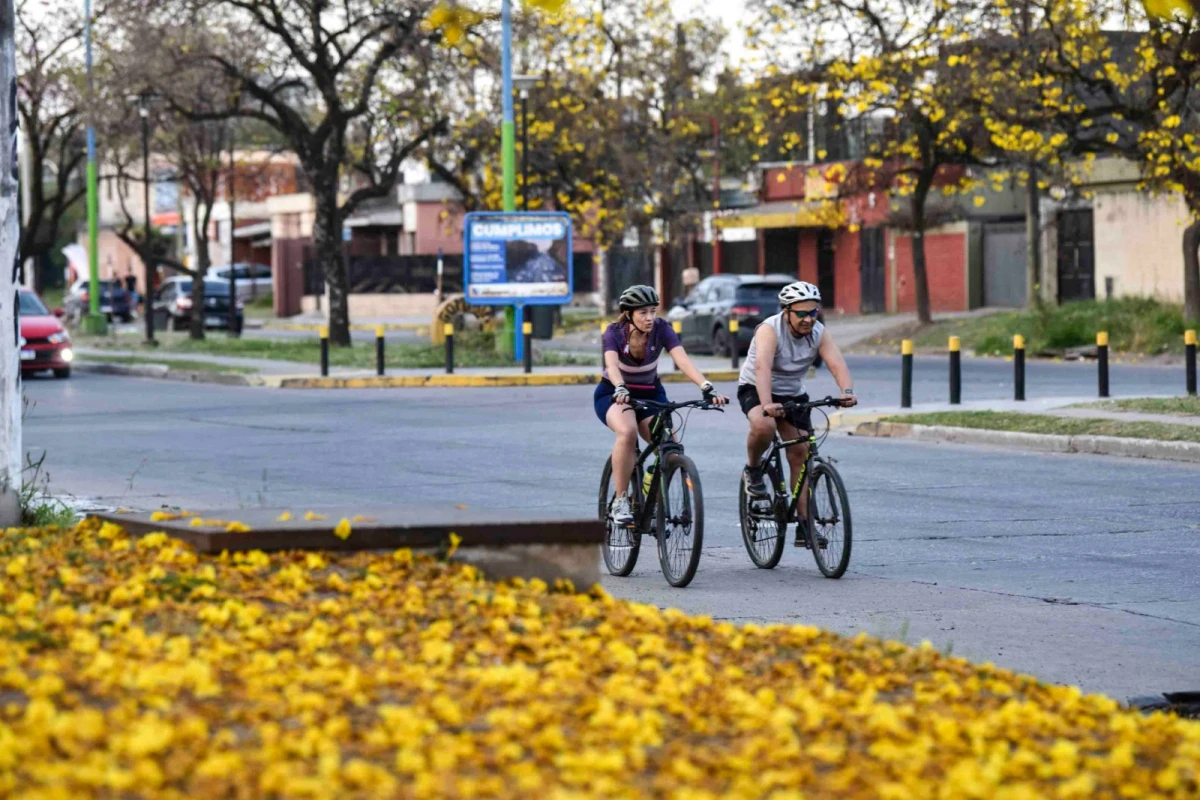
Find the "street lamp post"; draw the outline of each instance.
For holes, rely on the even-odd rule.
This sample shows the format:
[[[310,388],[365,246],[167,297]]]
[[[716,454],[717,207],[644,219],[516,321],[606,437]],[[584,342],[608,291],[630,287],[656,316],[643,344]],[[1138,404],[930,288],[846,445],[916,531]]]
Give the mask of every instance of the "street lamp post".
[[[522,154],[521,163],[522,185],[522,211],[529,211],[528,145],[528,104],[530,91],[536,87],[539,79],[535,76],[522,75],[513,77],[514,88],[518,91],[521,101],[522,129]]]
[[[148,158],[149,152],[149,125],[150,107],[157,98],[157,94],[149,90],[145,90],[131,99],[137,103],[141,124],[141,133],[143,173],[144,227],[144,239],[142,256],[144,273],[143,307],[146,343],[150,345],[155,345],[152,305],[153,287],[152,277],[153,273],[152,260],[151,233],[150,179]]]
[[[721,260],[720,237],[719,229],[716,224],[716,213],[720,207],[720,130],[718,117],[710,115],[704,115],[710,120],[713,136],[713,147],[712,151],[713,163],[713,220],[712,229],[713,251],[713,274],[721,274]],[[707,153],[700,151],[700,157],[705,157]]]

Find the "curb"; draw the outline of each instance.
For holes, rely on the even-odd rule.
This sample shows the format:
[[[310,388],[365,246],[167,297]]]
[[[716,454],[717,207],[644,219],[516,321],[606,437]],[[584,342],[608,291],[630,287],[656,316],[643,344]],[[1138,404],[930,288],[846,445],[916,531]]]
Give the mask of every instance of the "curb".
[[[214,372],[203,370],[174,370],[165,365],[151,362],[143,364],[122,364],[91,362],[82,359],[73,364],[73,369],[86,373],[170,380],[197,383],[207,383],[231,386],[266,386],[261,376],[248,374]]]
[[[1200,463],[1200,443],[1088,435],[1074,436],[938,426],[930,426],[893,422],[868,421],[860,423],[854,431],[855,435],[882,438],[908,438],[918,441],[1006,446],[1042,452],[1090,454]]]
[[[381,325],[353,324],[349,326],[350,330],[365,331],[374,331],[381,326],[385,331],[390,330],[394,331],[399,330],[415,331],[428,333],[432,327],[428,324],[420,323],[385,323]],[[267,330],[312,331],[316,332],[325,325],[316,323],[281,323],[277,324],[264,324],[259,328]]]
[[[420,375],[344,377],[262,377],[263,385],[286,389],[374,389],[397,388],[485,388],[584,385],[596,384],[600,378],[599,373],[535,373],[510,374]],[[726,382],[736,380],[739,373],[731,370],[706,373],[706,377],[713,382]],[[667,373],[659,377],[665,383],[685,383],[689,382],[681,373]]]

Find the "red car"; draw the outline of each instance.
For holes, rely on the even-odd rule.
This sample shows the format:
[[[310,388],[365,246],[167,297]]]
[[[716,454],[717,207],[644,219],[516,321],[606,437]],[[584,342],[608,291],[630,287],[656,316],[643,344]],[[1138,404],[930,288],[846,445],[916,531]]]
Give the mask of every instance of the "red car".
[[[67,378],[70,374],[70,365],[74,357],[69,335],[58,318],[63,315],[62,309],[55,309],[53,314],[36,293],[22,289],[19,294],[19,306],[21,346],[20,354],[22,374],[52,369],[56,378]]]

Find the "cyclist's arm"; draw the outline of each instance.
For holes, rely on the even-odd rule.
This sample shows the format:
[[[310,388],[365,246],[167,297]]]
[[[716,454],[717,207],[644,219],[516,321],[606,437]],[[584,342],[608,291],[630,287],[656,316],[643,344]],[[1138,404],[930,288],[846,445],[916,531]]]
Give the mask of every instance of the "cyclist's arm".
[[[830,372],[840,390],[844,391],[852,388],[853,384],[848,367],[838,347],[834,341],[827,327],[822,333],[819,354]]]
[[[605,376],[615,385],[624,383],[620,370],[620,365],[618,353],[614,350],[608,350],[603,353],[605,368]]]
[[[756,362],[755,367],[755,383],[759,401],[762,406],[772,405],[772,367],[777,346],[777,337],[771,326],[763,324],[759,326],[755,333]]]
[[[686,353],[682,346],[676,346],[668,352],[679,371],[687,378],[698,386],[702,386],[706,381],[704,375],[699,371]]]

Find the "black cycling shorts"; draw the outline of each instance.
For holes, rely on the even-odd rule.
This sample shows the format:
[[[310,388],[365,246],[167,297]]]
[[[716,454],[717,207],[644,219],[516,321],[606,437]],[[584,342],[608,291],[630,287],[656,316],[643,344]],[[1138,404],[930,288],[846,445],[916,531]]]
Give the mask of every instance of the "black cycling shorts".
[[[748,415],[756,407],[760,405],[757,389],[753,384],[741,384],[738,388],[737,395],[739,403],[744,413]],[[811,409],[795,410],[787,412],[785,419],[799,430],[810,433],[812,432]],[[796,396],[789,396],[772,394],[772,401],[778,403],[794,402],[803,403],[809,401],[809,394],[803,394]]]

